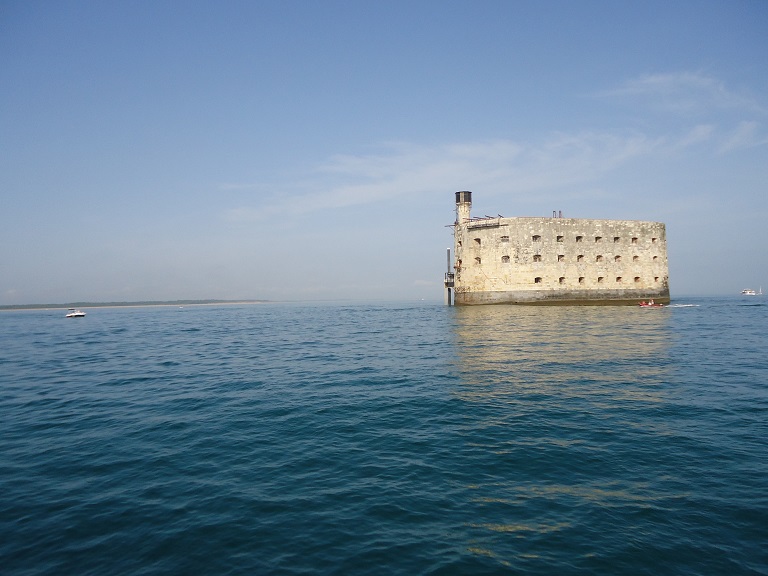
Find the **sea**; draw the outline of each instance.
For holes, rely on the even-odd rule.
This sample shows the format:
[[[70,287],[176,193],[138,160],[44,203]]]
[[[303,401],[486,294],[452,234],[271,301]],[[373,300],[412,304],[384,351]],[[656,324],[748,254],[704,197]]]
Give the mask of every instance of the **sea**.
[[[279,303],[195,306],[86,308],[86,318],[66,319],[62,309],[0,312],[0,573],[4,575],[487,575],[768,575],[768,304],[759,297],[676,298],[670,307],[449,307],[434,303]]]

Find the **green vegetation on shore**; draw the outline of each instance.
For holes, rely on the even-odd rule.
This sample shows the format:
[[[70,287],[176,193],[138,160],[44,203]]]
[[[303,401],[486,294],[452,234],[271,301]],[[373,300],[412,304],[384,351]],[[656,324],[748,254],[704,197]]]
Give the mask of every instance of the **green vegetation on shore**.
[[[52,304],[32,304],[10,305],[0,305],[0,310],[18,310],[72,308],[120,307],[153,306],[173,306],[196,305],[237,304],[266,303],[268,300],[175,300],[171,301],[149,301],[127,302],[79,302]]]

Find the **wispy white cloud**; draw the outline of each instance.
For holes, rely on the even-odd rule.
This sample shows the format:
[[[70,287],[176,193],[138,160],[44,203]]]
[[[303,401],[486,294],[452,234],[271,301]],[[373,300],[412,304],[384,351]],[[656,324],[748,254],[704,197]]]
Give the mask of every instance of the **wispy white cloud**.
[[[739,149],[755,147],[768,144],[768,137],[759,133],[759,124],[754,121],[741,121],[735,129],[731,131],[726,139],[719,148],[719,152],[724,153]]]
[[[738,110],[763,115],[768,113],[764,105],[751,95],[734,91],[728,88],[721,81],[701,73],[689,72],[661,73],[643,75],[629,80],[618,87],[596,94],[601,97],[618,97],[643,98],[650,107],[679,114],[698,113],[713,109],[728,110]]]
[[[227,192],[234,191],[255,191],[260,190],[265,188],[265,185],[262,183],[221,183],[216,187],[221,191]]]
[[[677,151],[693,145],[708,141],[712,138],[714,130],[714,126],[710,124],[702,124],[694,127],[675,140],[673,146]]]
[[[246,184],[227,184],[220,187],[224,190],[252,191],[252,203],[228,211],[225,217],[231,220],[248,221],[377,203],[407,195],[410,199],[438,191],[481,188],[488,197],[496,193],[547,196],[557,200],[571,194],[603,196],[601,178],[627,164],[673,154],[685,154],[687,149],[696,146],[696,153],[717,154],[768,143],[761,121],[743,119],[760,117],[766,111],[755,98],[729,90],[722,82],[700,73],[678,73],[645,75],[629,81],[601,96],[643,98],[632,105],[639,111],[660,107],[673,112],[698,111],[709,113],[693,122],[687,114],[679,114],[674,122],[649,123],[644,132],[604,131],[556,132],[535,141],[500,139],[429,145],[400,142],[385,143],[375,152],[334,155],[310,169],[301,178],[289,179],[265,192],[262,187]]]
[[[727,153],[735,150],[763,145],[768,141],[768,136],[762,126],[768,113],[768,106],[765,101],[747,92],[732,89],[716,78],[699,72],[649,74],[630,79],[618,87],[596,94],[600,97],[630,104],[633,111],[651,125],[658,118],[647,112],[661,113],[668,130],[685,131],[676,136],[668,133],[667,137],[674,152],[709,140],[713,153]],[[700,122],[692,127],[685,128],[694,116]]]
[[[378,154],[336,155],[316,167],[311,184],[296,181],[284,194],[255,206],[235,208],[227,212],[227,218],[234,220],[248,220],[374,203],[403,195],[425,194],[437,190],[450,190],[470,187],[509,192],[533,192],[558,188],[592,180],[633,158],[649,153],[659,146],[663,141],[636,134],[620,136],[600,133],[587,132],[580,134],[555,134],[540,143],[525,143],[508,140],[499,140],[430,146],[421,146],[404,143],[390,143]]]

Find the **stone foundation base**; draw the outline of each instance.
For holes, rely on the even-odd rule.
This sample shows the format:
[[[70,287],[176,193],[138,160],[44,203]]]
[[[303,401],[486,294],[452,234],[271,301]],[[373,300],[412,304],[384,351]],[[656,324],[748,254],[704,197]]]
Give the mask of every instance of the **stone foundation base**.
[[[454,295],[454,302],[456,306],[467,305],[508,304],[527,305],[576,305],[580,306],[589,305],[637,305],[641,301],[647,301],[651,299],[660,304],[670,304],[669,290],[650,291],[643,290],[532,290],[528,291],[461,292],[456,291]]]

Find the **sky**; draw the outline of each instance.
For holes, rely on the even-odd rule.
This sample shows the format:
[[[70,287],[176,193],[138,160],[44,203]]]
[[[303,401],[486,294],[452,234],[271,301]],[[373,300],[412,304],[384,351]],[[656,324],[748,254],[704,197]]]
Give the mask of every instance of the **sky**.
[[[666,223],[672,297],[737,294],[742,288],[768,288],[768,8],[766,0],[670,1],[387,0],[136,1],[0,1],[0,305],[192,299],[345,300],[442,300],[446,248],[453,246],[454,191],[473,190],[473,215],[550,216],[557,209],[566,217],[652,220]]]

